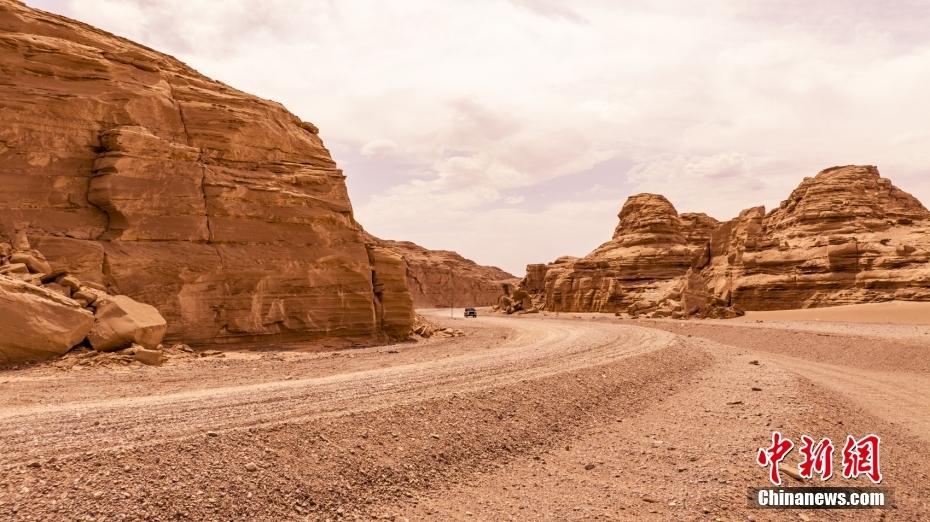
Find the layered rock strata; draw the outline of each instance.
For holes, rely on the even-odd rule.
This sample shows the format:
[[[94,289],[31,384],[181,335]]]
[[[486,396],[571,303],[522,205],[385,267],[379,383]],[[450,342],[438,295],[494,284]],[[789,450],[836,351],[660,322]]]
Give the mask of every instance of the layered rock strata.
[[[813,178],[806,178],[784,203],[767,214],[763,207],[748,208],[736,218],[723,224],[703,214],[679,214],[663,196],[644,194],[631,197],[621,210],[614,238],[581,259],[564,258],[548,265],[528,265],[527,275],[500,307],[512,311],[532,309],[608,312],[667,317],[728,317],[745,310],[769,310],[813,307],[893,300],[930,300],[930,214],[917,199],[894,186],[872,166],[848,166],[826,169]]]
[[[421,308],[447,307],[451,304],[457,307],[493,306],[503,294],[504,284],[514,284],[520,279],[496,267],[479,265],[455,252],[442,250],[430,250],[411,242],[383,240],[371,237],[372,243],[399,255],[405,263],[406,284],[410,291],[414,307]]]
[[[711,244],[712,262],[706,273],[713,281],[716,295],[746,310],[771,310],[814,307],[894,300],[930,301],[930,213],[916,198],[894,186],[890,180],[882,177],[875,166],[845,166],[824,170],[815,177],[805,179],[779,207],[766,214],[762,208],[750,209],[716,232]]]
[[[168,322],[168,337],[194,343],[212,343],[333,337],[406,337],[414,320],[409,296],[396,257],[367,247],[362,229],[354,220],[343,176],[323,144],[314,125],[300,120],[279,104],[249,95],[205,77],[173,58],[72,20],[35,10],[9,0],[0,0],[0,185],[0,220],[9,232],[14,223],[24,223],[35,246],[43,251],[51,268],[66,270],[113,293],[155,306]]]

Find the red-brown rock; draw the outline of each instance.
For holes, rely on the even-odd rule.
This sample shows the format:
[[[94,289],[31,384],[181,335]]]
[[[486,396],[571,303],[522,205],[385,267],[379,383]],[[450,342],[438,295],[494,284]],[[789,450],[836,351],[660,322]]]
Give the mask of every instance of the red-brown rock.
[[[544,267],[532,264],[527,270],[527,276],[521,287],[533,295],[543,289],[544,299],[535,298],[539,308],[552,311],[644,312],[655,310],[659,303],[676,290],[680,280],[694,264],[705,257],[711,232],[719,223],[703,214],[688,214],[681,216],[664,196],[650,194],[639,194],[629,198],[619,213],[619,222],[612,239],[581,259],[561,259]]]
[[[378,278],[361,228],[354,220],[343,177],[311,123],[303,122],[277,103],[243,93],[199,74],[176,59],[69,19],[38,11],[8,0],[0,2],[0,180],[0,223],[23,223],[34,246],[45,254],[50,270],[66,270],[88,284],[103,284],[110,294],[123,294],[157,307],[168,323],[168,338],[200,343],[345,336],[360,337],[407,336],[413,315],[399,308],[383,316],[375,309],[387,302],[403,308],[407,289],[386,283],[379,298],[372,282]]]
[[[874,166],[830,167],[813,178],[806,178],[784,203],[766,215],[764,207],[750,208],[731,221],[721,223],[703,214],[678,214],[664,197],[653,195],[632,196],[623,209],[613,239],[581,259],[546,265],[529,265],[526,277],[512,295],[527,291],[534,306],[555,311],[602,311],[666,317],[729,317],[741,310],[766,310],[813,307],[893,300],[930,300],[930,214],[919,201],[880,176]]]
[[[85,310],[79,303],[56,292],[9,277],[0,274],[0,364],[42,359],[64,354],[85,338],[94,321],[93,314]]]
[[[96,312],[94,324],[87,336],[91,347],[98,351],[111,351],[137,344],[147,348],[154,349],[159,345],[164,337],[167,327],[165,320],[153,306],[137,302],[126,296],[108,296],[95,301]]]
[[[406,265],[406,282],[412,296],[414,306],[418,308],[447,307],[451,304],[457,307],[487,306],[496,304],[504,292],[503,285],[507,283],[513,284],[517,282],[518,278],[496,267],[479,265],[455,252],[440,250],[430,250],[411,242],[383,240],[371,237],[372,242],[399,255]]]
[[[741,216],[728,234],[722,230],[718,242],[732,243],[726,249],[738,254],[715,263],[715,275],[719,287],[733,290],[729,300],[745,310],[768,310],[813,307],[893,300],[930,300],[930,213],[917,199],[896,187],[873,166],[846,166],[827,169],[812,178],[806,178],[784,203],[762,218],[758,209]],[[726,291],[719,296],[727,298]]]

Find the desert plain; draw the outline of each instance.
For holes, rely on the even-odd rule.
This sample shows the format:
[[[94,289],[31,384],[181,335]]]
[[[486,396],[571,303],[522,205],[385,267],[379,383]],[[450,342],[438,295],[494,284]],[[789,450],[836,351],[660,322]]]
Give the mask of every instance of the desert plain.
[[[325,519],[454,520],[921,520],[928,511],[930,422],[929,311],[926,305],[890,303],[843,309],[842,321],[821,320],[822,309],[752,315],[742,320],[620,320],[604,314],[549,313],[515,316],[481,314],[475,321],[441,308],[423,312],[435,323],[464,331],[464,336],[435,336],[421,342],[322,352],[313,347],[174,354],[161,368],[113,360],[94,366],[95,351],[82,361],[44,363],[0,372],[0,430],[4,441],[0,488],[0,517],[22,520]],[[842,439],[849,433],[880,433],[885,487],[895,488],[895,509],[791,512],[750,509],[745,488],[765,485],[767,474],[753,459],[771,431]],[[885,321],[901,306],[925,312],[910,324]]]

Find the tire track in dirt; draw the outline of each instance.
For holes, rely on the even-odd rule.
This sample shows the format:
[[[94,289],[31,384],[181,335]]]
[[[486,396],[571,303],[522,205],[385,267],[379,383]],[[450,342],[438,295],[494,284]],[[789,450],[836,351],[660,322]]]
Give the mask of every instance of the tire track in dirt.
[[[458,393],[464,393],[588,368],[658,349],[674,342],[674,336],[653,330],[602,325],[581,325],[568,321],[492,318],[482,318],[483,326],[513,330],[507,340],[492,348],[456,356],[368,370],[309,378],[200,389],[162,395],[121,397],[38,406],[0,408],[0,438],[7,442],[0,450],[0,459],[11,466],[53,455],[61,457],[103,448],[112,449],[129,446],[141,446],[213,432],[309,420],[380,409]]]
[[[872,371],[814,362],[793,357],[773,355],[766,355],[768,359],[821,387],[827,388],[850,398],[871,414],[902,427],[925,441],[930,442],[930,377],[923,374],[911,374],[900,372],[888,372]]]
[[[134,373],[119,374],[122,381],[109,385],[100,380],[104,372],[72,373],[68,387],[46,387],[29,402],[4,408],[0,434],[8,444],[2,457],[15,459],[0,469],[0,516],[22,520],[109,519],[175,520],[186,519],[306,520],[376,518],[397,501],[411,502],[437,487],[506,466],[515,457],[565,445],[603,418],[620,419],[662,400],[668,393],[686,386],[710,359],[678,337],[645,329],[532,318],[488,318],[471,336],[439,343],[440,349],[405,345],[393,356],[372,348],[366,356],[343,359],[322,375],[313,367],[333,362],[323,359],[299,362],[314,378],[248,384],[249,366],[256,361],[231,360],[227,366],[196,367],[205,374],[198,386],[145,398],[146,407],[139,407],[140,397],[119,397]],[[100,399],[42,403],[84,382],[100,385]],[[191,374],[192,366],[176,366],[165,374],[144,371],[142,375],[168,380]],[[232,381],[209,373],[238,372]],[[245,385],[209,386],[238,381]],[[270,376],[258,371],[252,381]]]
[[[898,425],[925,441],[930,442],[930,375],[927,371],[927,356],[930,352],[926,344],[904,343],[895,338],[864,337],[871,325],[857,324],[844,325],[852,334],[842,335],[842,325],[833,325],[830,334],[808,331],[809,325],[801,322],[794,331],[791,323],[785,322],[772,330],[761,326],[748,327],[742,324],[660,323],[649,324],[650,328],[707,339],[745,350],[752,350],[762,359],[782,367],[820,387],[824,388],[848,398],[874,416]]]

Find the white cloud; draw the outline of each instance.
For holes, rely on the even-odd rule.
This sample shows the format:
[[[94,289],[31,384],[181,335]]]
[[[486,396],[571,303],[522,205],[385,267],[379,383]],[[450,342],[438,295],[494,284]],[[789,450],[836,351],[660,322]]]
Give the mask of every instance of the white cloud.
[[[681,212],[705,212],[721,220],[734,217],[732,210],[735,206],[749,207],[767,202],[751,199],[768,192],[764,177],[757,175],[766,169],[761,162],[740,153],[722,153],[709,156],[693,156],[667,155],[637,164],[627,174],[627,178],[639,192],[661,193],[670,199]]]
[[[743,2],[739,0],[675,1],[664,2],[595,0],[570,4],[548,0],[406,0],[400,3],[371,0],[36,0],[30,1],[173,54],[212,77],[267,98],[275,99],[321,128],[321,134],[348,175],[358,219],[375,234],[417,241],[429,247],[454,248],[467,256],[517,271],[525,263],[549,260],[561,254],[579,254],[610,236],[622,197],[608,205],[601,192],[582,185],[563,194],[565,204],[537,202],[543,186],[557,178],[570,179],[608,161],[635,166],[616,173],[615,186],[666,193],[681,211],[705,211],[723,219],[757,203],[776,204],[803,178],[833,164],[873,163],[903,188],[930,202],[929,104],[923,102],[930,79],[930,36],[922,24],[930,15],[930,3],[901,0],[894,8],[865,0]]]
[[[368,157],[389,155],[397,150],[397,144],[390,140],[384,139],[376,139],[368,142],[361,147],[360,153],[364,156]]]

